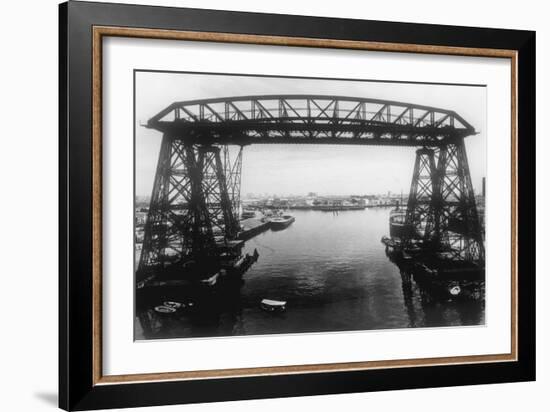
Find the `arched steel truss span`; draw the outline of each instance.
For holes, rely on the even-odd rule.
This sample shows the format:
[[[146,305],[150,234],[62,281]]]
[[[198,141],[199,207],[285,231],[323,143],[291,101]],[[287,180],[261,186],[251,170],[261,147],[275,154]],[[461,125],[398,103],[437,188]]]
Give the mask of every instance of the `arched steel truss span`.
[[[150,119],[145,126],[160,131],[171,137],[190,144],[235,144],[239,145],[275,143],[381,145],[438,147],[458,140],[476,133],[474,127],[454,111],[401,102],[376,99],[338,96],[310,95],[263,95],[259,96],[246,96],[175,102]]]

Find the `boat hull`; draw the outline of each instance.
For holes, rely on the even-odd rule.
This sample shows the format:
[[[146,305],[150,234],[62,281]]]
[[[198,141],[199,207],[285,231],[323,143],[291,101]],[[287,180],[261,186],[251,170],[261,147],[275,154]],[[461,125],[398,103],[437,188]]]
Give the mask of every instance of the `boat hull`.
[[[281,230],[286,228],[290,225],[295,221],[295,217],[288,217],[290,218],[280,219],[274,220],[276,219],[274,219],[270,221],[270,228],[273,230]]]

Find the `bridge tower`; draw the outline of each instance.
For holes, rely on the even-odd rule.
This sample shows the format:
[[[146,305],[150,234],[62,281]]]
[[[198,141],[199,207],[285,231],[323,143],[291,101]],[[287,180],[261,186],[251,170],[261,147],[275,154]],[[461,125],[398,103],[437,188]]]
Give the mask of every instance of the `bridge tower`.
[[[424,148],[417,150],[406,214],[406,224],[413,229],[407,242],[420,241],[425,252],[446,252],[454,260],[482,264],[485,259],[485,252],[482,232],[474,195],[466,153],[464,139],[458,139],[434,149]]]
[[[219,256],[219,248],[237,236],[239,228],[238,212],[242,158],[242,146],[232,163],[228,148],[212,145],[191,145],[165,134],[162,140],[144,235],[144,240],[137,273],[138,281],[147,279],[159,269],[183,267],[191,261],[204,262],[201,267],[206,269],[215,264]]]

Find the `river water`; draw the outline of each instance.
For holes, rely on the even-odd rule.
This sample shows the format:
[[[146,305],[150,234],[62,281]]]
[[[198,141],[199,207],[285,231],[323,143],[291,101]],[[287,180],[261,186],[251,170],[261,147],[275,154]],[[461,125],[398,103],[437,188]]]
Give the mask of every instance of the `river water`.
[[[214,301],[205,308],[179,311],[171,315],[155,313],[151,305],[137,311],[135,334],[136,339],[273,334],[384,329],[473,325],[485,324],[485,305],[483,299],[426,301],[418,285],[404,283],[398,267],[387,258],[381,237],[388,234],[388,221],[390,208],[332,213],[320,211],[291,211],[297,220],[285,230],[277,231],[269,230],[247,241],[244,250],[250,253],[257,249],[260,259],[243,275],[243,283],[219,294]],[[287,301],[287,310],[281,313],[269,313],[260,309],[260,301],[265,298]]]

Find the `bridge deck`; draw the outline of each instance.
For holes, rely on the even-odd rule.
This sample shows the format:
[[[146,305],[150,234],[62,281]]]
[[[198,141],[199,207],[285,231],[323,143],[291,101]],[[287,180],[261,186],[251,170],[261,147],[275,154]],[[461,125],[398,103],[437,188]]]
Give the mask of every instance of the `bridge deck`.
[[[438,146],[476,133],[474,127],[454,111],[407,103],[354,97],[306,95],[278,95],[274,96],[248,96],[178,102],[172,104],[147,121],[147,127],[192,144],[268,144],[272,143],[317,144],[394,145],[399,146]]]

